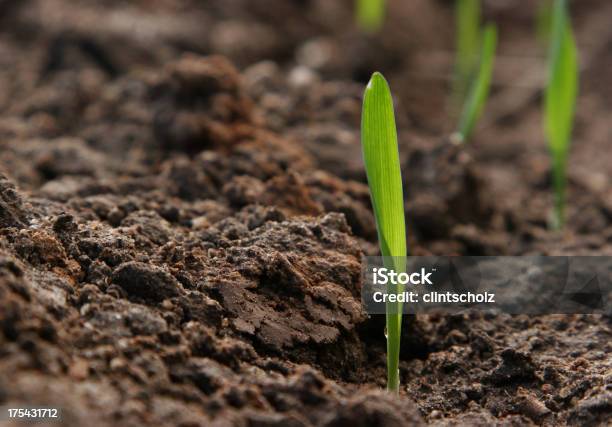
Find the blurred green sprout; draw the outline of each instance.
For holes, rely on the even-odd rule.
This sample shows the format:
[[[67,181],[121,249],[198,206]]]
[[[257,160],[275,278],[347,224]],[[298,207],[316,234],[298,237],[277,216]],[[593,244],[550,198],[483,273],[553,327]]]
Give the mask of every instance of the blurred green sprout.
[[[356,20],[359,26],[364,32],[371,33],[375,33],[382,27],[385,18],[386,4],[386,0],[356,0]]]
[[[494,66],[495,52],[497,41],[497,32],[496,27],[492,24],[488,24],[485,28],[483,32],[482,42],[481,59],[478,70],[463,105],[459,122],[457,133],[461,142],[468,140],[478,119],[481,115],[489,93]]]
[[[537,5],[536,20],[536,34],[538,41],[544,45],[548,45],[550,39],[552,20],[554,7],[554,0],[539,0]]]
[[[454,96],[459,104],[466,96],[471,82],[478,66],[480,49],[480,38],[481,34],[480,25],[481,15],[480,4],[480,0],[456,0],[455,6],[456,46],[456,57],[454,87]]]
[[[565,198],[567,161],[571,139],[578,87],[578,69],[577,50],[569,16],[567,0],[555,0],[552,17],[550,41],[548,60],[548,83],[545,91],[544,102],[545,130],[551,156],[552,170],[552,179],[554,191],[554,213],[552,225],[557,229],[562,228],[565,220]]]
[[[481,13],[480,0],[457,0],[455,13],[457,34],[456,35],[457,43],[456,62],[453,97],[457,105],[461,106],[457,131],[455,135],[459,141],[466,142],[469,138],[477,121],[482,113],[489,93],[494,65],[495,54],[497,43],[497,30],[494,24],[488,24],[482,29],[480,19]]]

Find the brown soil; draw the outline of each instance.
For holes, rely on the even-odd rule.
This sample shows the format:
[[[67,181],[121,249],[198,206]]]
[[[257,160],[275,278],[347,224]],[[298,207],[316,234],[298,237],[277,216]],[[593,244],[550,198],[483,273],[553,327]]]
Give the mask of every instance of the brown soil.
[[[0,406],[44,405],[62,408],[62,426],[246,426],[563,425],[609,425],[612,419],[611,315],[522,316],[475,314],[405,317],[402,345],[400,398],[383,392],[385,375],[384,318],[365,314],[360,302],[362,256],[377,253],[376,232],[361,160],[358,131],[363,83],[375,68],[384,71],[398,97],[398,118],[411,254],[612,254],[612,170],[609,159],[611,5],[601,0],[585,0],[576,5],[574,20],[583,59],[582,87],[571,163],[567,227],[563,233],[550,232],[547,225],[551,195],[547,151],[540,129],[541,47],[533,40],[532,10],[519,1],[486,2],[487,16],[501,23],[502,45],[490,106],[471,145],[459,148],[448,141],[448,72],[452,66],[451,1],[392,1],[385,34],[365,37],[354,28],[350,1],[289,0],[200,2],[192,0],[117,1],[0,0],[0,295]]]

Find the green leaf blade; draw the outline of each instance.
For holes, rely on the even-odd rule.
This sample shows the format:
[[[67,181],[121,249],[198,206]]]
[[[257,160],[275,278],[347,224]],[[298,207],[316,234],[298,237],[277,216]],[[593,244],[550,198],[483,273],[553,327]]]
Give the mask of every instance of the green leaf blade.
[[[565,1],[556,1],[553,22],[553,31],[550,51],[549,70],[549,81],[545,95],[546,131],[551,150],[555,153],[565,153],[568,149],[572,130],[573,118],[578,86],[577,51],[575,42],[567,13]]]
[[[392,97],[387,83],[381,73],[374,73],[365,91],[362,114],[362,123],[361,134],[363,155],[377,226],[382,255],[386,257],[406,257],[406,242],[403,193],[396,129]]]
[[[385,261],[385,266],[399,273],[405,271],[406,239],[402,182],[392,97],[387,82],[380,73],[374,73],[365,91],[363,104],[361,136],[364,160],[377,227],[380,247]],[[387,303],[386,310],[387,358],[387,389],[395,393],[399,393],[399,360],[402,319],[402,303]],[[397,293],[403,291],[398,286],[389,285],[388,292]]]
[[[481,59],[478,73],[473,83],[463,108],[459,124],[458,133],[461,141],[465,142],[469,139],[476,123],[483,111],[490,89],[494,66],[497,43],[497,30],[494,24],[488,24],[483,31],[481,54]]]
[[[536,34],[538,39],[543,45],[547,46],[549,42],[551,33],[553,12],[553,0],[539,0],[537,8],[536,19]]]
[[[469,89],[470,83],[478,67],[479,52],[481,40],[480,23],[481,15],[480,0],[456,0],[455,6],[456,46],[457,56],[455,68],[454,97],[458,104],[462,103]]]
[[[386,0],[357,0],[356,19],[358,24],[362,30],[368,33],[375,33],[382,27],[385,18]]]
[[[555,198],[555,213],[554,224],[555,228],[560,228],[564,221],[564,214],[567,160],[571,139],[576,102],[578,91],[578,57],[576,44],[571,26],[566,0],[556,0],[553,11],[549,58],[548,83],[544,96],[545,130],[552,159],[552,169]]]

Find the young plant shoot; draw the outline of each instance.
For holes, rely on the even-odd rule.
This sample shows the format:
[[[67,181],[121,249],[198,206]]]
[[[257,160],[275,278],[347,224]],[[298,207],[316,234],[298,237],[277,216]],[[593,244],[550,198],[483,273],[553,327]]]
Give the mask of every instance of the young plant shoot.
[[[456,0],[455,9],[457,50],[457,54],[453,95],[456,103],[461,105],[466,96],[477,68],[479,60],[480,40],[481,35],[480,20],[480,0]]]
[[[573,124],[573,120],[578,89],[578,74],[577,51],[572,29],[566,0],[555,0],[551,29],[549,57],[548,84],[544,96],[545,129],[552,161],[552,179],[554,190],[554,208],[553,227],[557,229],[562,228],[564,221],[565,194],[566,180],[566,168]]]
[[[495,25],[489,23],[483,30],[481,54],[480,55],[480,64],[464,103],[461,114],[457,133],[459,141],[464,142],[468,140],[476,123],[482,112],[488,96],[493,72],[495,54],[497,42],[497,31]]]
[[[537,5],[536,22],[536,35],[539,42],[544,46],[548,46],[550,39],[552,20],[553,13],[554,7],[554,0],[539,0]]]
[[[481,13],[480,0],[456,0],[455,12],[456,20],[457,57],[456,62],[453,97],[456,104],[461,106],[457,131],[453,137],[460,142],[466,142],[470,135],[482,111],[488,95],[492,76],[497,39],[497,31],[495,25],[489,24],[481,30]]]
[[[356,0],[356,19],[359,26],[362,30],[368,33],[376,33],[382,26],[385,18],[386,0]]]
[[[379,72],[373,74],[364,94],[361,127],[361,140],[366,171],[377,228],[380,248],[385,261],[385,267],[394,270],[398,273],[405,271],[404,258],[406,254],[406,239],[402,182],[397,141],[397,136],[392,98],[388,84]],[[387,390],[399,393],[399,365],[400,339],[402,320],[402,303],[387,303],[386,310],[387,361]],[[398,285],[389,285],[388,293],[397,293],[402,292]]]

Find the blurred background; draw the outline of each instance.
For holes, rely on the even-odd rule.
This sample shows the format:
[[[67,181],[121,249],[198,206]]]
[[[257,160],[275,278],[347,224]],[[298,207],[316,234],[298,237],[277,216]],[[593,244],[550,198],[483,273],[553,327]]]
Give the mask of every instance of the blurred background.
[[[266,127],[298,142],[315,155],[317,166],[345,178],[364,180],[359,149],[359,101],[363,85],[375,69],[383,72],[389,80],[397,102],[401,144],[434,144],[455,130],[457,115],[450,104],[456,46],[454,0],[389,0],[383,25],[377,32],[365,32],[356,24],[356,2],[349,0],[227,0],[211,1],[169,0],[135,1],[0,0],[0,140],[78,136],[96,151],[127,152],[143,161],[140,166],[116,158],[106,169],[138,174],[138,168],[158,162],[169,154],[156,149],[164,145],[161,125],[139,127],[147,114],[129,103],[137,93],[154,102],[155,93],[146,86],[150,76],[160,72],[186,52],[198,55],[223,54],[237,67]],[[549,200],[535,201],[532,192],[549,188],[549,158],[542,124],[541,99],[546,77],[546,43],[538,32],[538,13],[545,1],[482,1],[483,22],[496,22],[500,32],[491,94],[473,138],[473,155],[496,194],[503,194],[512,206],[533,206],[534,211],[546,212]],[[570,164],[570,182],[578,186],[577,198],[584,191],[597,194],[598,202],[612,207],[608,183],[611,175],[607,155],[611,131],[609,123],[612,26],[612,3],[601,0],[569,2],[580,55],[580,91]],[[31,174],[29,161],[20,167],[20,161],[38,149],[30,143],[5,150],[0,156],[0,164],[25,188],[37,188],[59,173],[44,158],[36,176]],[[609,218],[607,210],[577,226],[588,231],[607,225]],[[67,172],[79,175],[87,167],[70,160]],[[531,218],[538,223],[545,221],[546,213]],[[101,123],[110,120],[110,130]]]

